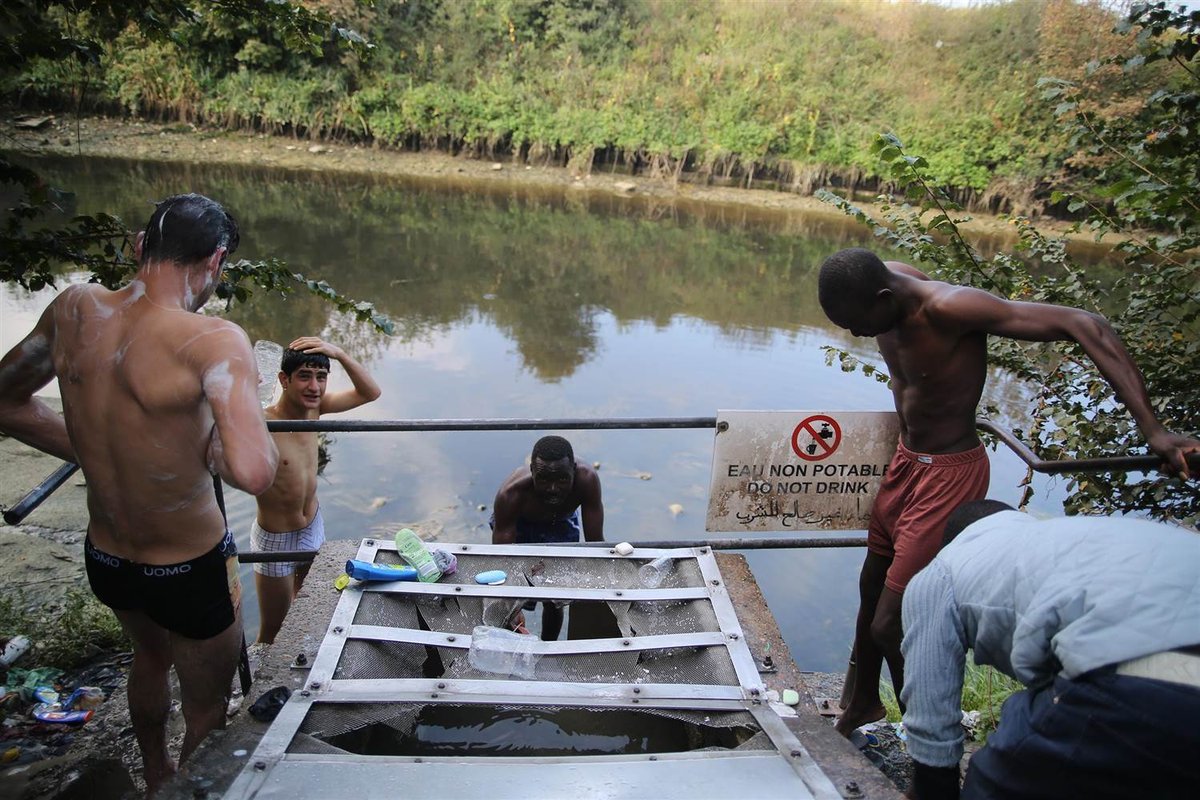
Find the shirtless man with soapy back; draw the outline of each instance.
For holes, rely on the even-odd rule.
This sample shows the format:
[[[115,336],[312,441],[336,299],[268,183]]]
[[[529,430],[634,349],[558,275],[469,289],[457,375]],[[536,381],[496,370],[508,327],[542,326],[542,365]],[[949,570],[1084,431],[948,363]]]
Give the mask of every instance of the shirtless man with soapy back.
[[[237,223],[218,203],[195,194],[171,197],[159,203],[134,248],[139,270],[129,284],[114,292],[92,283],[69,286],[49,305],[30,334],[0,360],[0,430],[42,451],[79,464],[87,480],[89,521],[84,553],[89,583],[98,598],[112,609],[133,643],[134,657],[128,681],[130,713],[142,756],[148,794],[153,794],[176,769],[167,752],[166,726],[170,705],[168,671],[173,664],[179,677],[186,730],[179,759],[182,764],[210,731],[223,726],[229,690],[243,642],[236,549],[216,496],[213,476],[254,495],[272,484],[277,458],[257,397],[257,371],[247,335],[234,323],[196,313],[214,293],[226,258],[238,245]],[[33,394],[58,377],[64,413],[55,414]]]

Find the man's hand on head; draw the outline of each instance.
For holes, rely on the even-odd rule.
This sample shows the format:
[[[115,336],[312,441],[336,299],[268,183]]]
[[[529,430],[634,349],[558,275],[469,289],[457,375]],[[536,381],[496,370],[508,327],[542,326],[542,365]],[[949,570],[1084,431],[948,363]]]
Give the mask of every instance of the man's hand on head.
[[[344,354],[342,350],[336,346],[326,342],[317,337],[307,336],[297,338],[288,345],[289,349],[312,354],[322,354],[327,356],[336,360],[340,360]]]
[[[1163,459],[1162,471],[1185,480],[1192,476],[1187,463],[1188,455],[1200,455],[1200,441],[1189,437],[1164,430],[1160,433],[1150,437],[1148,443],[1152,451]]]

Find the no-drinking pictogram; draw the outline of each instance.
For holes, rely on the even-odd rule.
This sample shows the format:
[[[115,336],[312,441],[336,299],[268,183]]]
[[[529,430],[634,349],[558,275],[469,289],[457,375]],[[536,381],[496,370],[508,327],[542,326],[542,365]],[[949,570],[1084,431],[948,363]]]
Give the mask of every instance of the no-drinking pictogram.
[[[806,418],[795,427],[791,438],[792,448],[796,455],[805,461],[817,461],[825,459],[834,453],[840,444],[842,436],[840,425],[831,417],[826,415],[813,415]]]

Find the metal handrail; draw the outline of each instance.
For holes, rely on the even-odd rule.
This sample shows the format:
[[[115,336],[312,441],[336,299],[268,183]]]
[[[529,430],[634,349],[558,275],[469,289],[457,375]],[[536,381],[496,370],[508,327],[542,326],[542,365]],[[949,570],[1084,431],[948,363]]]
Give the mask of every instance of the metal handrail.
[[[542,419],[538,418],[480,419],[359,420],[271,420],[267,422],[268,430],[276,432],[482,431],[517,430],[686,429],[716,428],[717,417],[679,417],[668,418],[585,419],[581,418]],[[992,433],[1034,471],[1045,474],[1127,471],[1149,471],[1157,468],[1162,461],[1155,455],[1125,456],[1050,461],[1044,460],[1011,432],[984,418],[976,418],[976,428]],[[4,522],[17,525],[66,481],[78,468],[76,464],[65,463],[11,507],[3,511]],[[1188,465],[1200,472],[1200,454],[1188,458]],[[862,546],[858,544],[829,544],[824,546]],[[748,542],[772,540],[765,538],[743,540]],[[769,547],[777,545],[765,544],[756,546]],[[757,545],[746,544],[747,549]]]

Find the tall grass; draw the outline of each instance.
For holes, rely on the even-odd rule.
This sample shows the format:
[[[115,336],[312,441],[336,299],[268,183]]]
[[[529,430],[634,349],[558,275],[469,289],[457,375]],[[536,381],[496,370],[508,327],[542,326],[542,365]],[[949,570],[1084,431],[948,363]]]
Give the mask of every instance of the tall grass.
[[[313,137],[352,137],[388,146],[544,161],[587,172],[596,157],[675,179],[686,168],[701,178],[747,184],[762,177],[799,191],[812,190],[812,175],[885,189],[869,149],[878,130],[892,130],[929,161],[931,173],[967,203],[1004,204],[1011,193],[1023,198],[1071,158],[1075,146],[1056,130],[1051,108],[1037,100],[1036,80],[1050,71],[1072,70],[1070,52],[1093,54],[1116,19],[1101,3],[1070,0],[1015,0],[963,9],[923,3],[771,2],[764,0],[608,0],[604,5],[580,0],[447,0],[439,5],[380,0],[358,22],[375,47],[367,59],[298,52],[253,26],[215,29],[205,18],[170,41],[149,45],[132,29],[113,39],[85,101],[135,114]],[[83,72],[61,63],[31,63],[17,75],[0,76],[0,91],[32,101],[79,99]]]
[[[979,720],[975,728],[975,739],[983,743],[999,723],[1001,708],[1005,700],[1014,693],[1025,688],[1021,683],[988,666],[977,665],[969,653],[965,668],[961,707],[964,712],[979,711]],[[899,722],[902,717],[892,684],[886,681],[881,683],[881,697],[887,710],[887,721]]]

